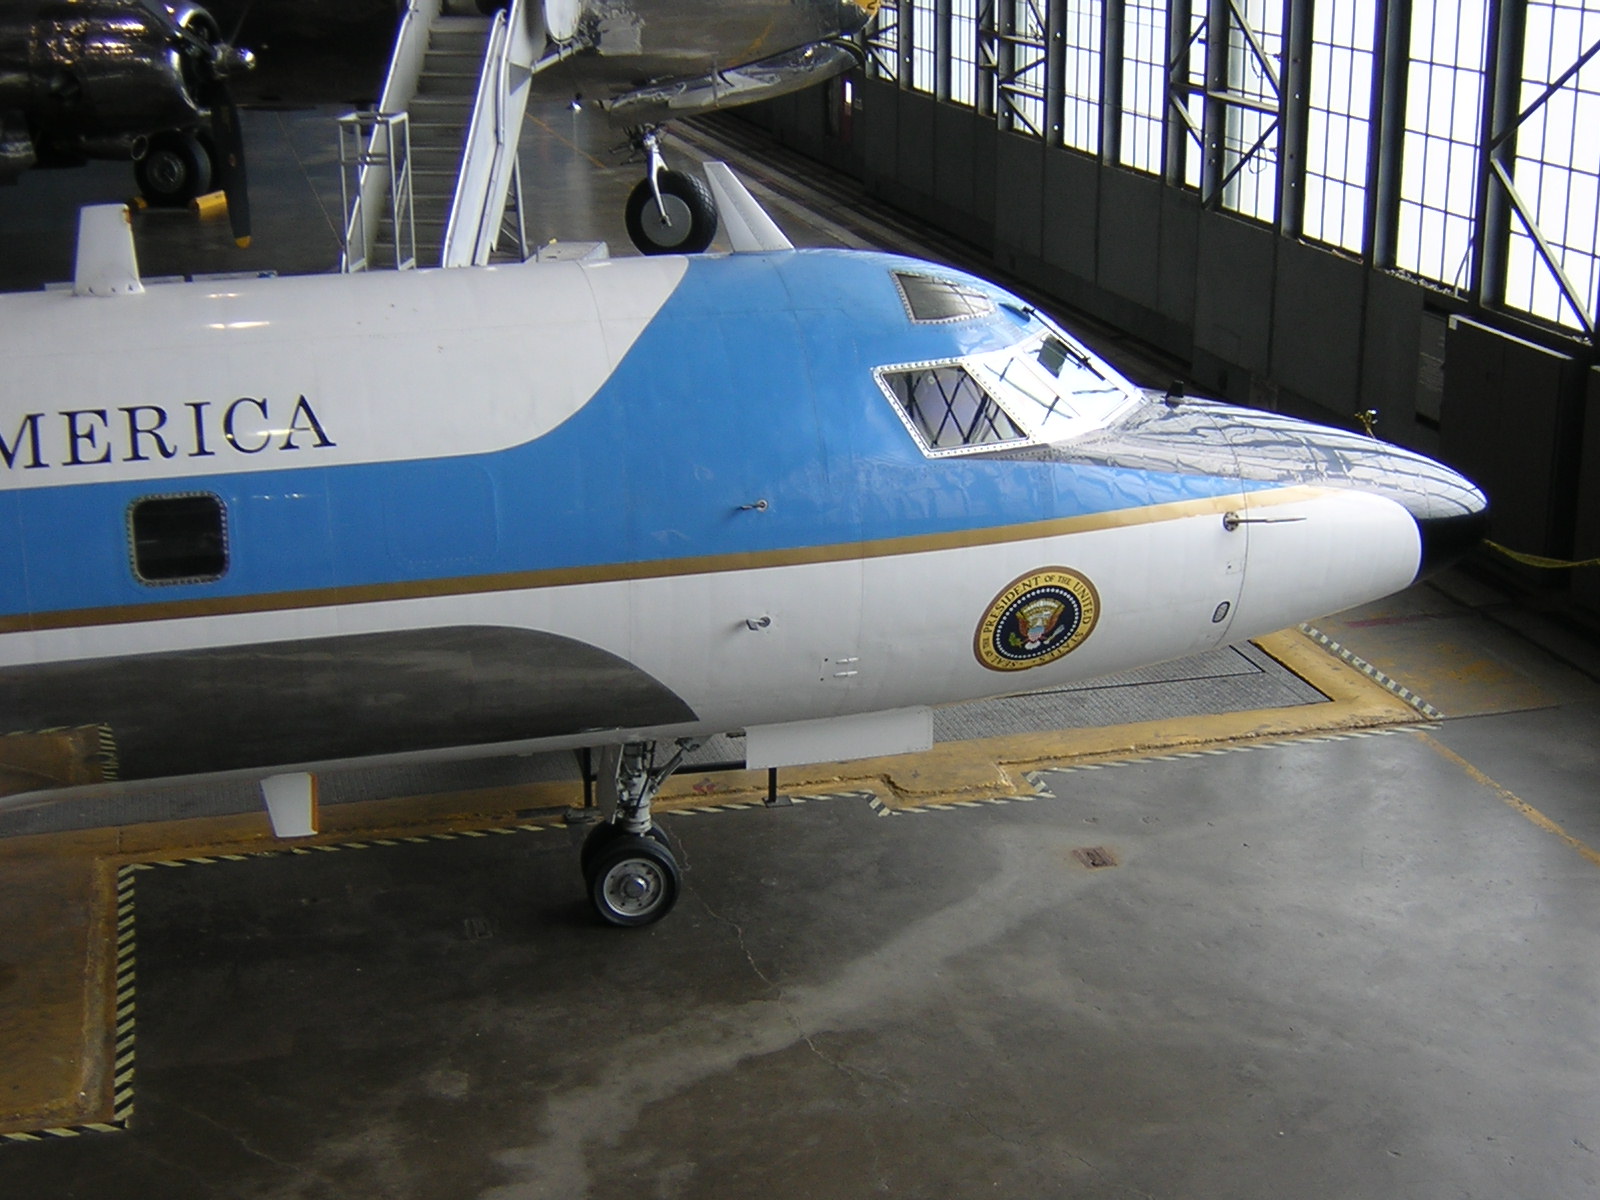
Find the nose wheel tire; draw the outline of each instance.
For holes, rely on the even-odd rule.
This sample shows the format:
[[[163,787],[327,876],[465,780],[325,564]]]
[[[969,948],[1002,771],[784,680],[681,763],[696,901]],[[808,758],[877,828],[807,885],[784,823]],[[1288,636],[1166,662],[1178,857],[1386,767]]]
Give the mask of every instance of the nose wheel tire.
[[[588,879],[590,867],[600,852],[619,838],[627,835],[625,830],[611,821],[604,821],[594,827],[586,837],[580,852],[580,869]],[[673,846],[665,831],[659,826],[652,824],[643,836],[653,840],[665,849],[669,855],[673,853]]]
[[[598,848],[586,866],[585,875],[591,901],[600,917],[612,925],[635,927],[651,924],[665,916],[677,901],[681,880],[678,866],[670,850],[655,838],[619,832]]]
[[[630,238],[638,250],[645,255],[701,253],[709,247],[718,228],[715,203],[707,187],[698,178],[673,170],[664,170],[657,176],[662,200],[659,207],[648,179],[641,181],[630,194],[625,210],[625,219]]]
[[[212,162],[207,150],[196,137],[186,132],[168,131],[151,137],[147,153],[134,164],[135,178],[142,195],[153,207],[182,207],[209,189],[212,175]]]

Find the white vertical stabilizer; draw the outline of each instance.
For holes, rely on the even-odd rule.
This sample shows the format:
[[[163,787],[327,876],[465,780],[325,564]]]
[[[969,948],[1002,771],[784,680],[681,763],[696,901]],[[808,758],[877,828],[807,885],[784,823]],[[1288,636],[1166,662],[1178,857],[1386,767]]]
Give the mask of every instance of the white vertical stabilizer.
[[[765,210],[726,164],[718,160],[704,163],[704,169],[716,202],[721,226],[735,253],[765,252],[793,250],[793,245]]]
[[[125,204],[86,206],[80,212],[73,295],[113,296],[140,293],[143,289],[139,274],[129,212]]]

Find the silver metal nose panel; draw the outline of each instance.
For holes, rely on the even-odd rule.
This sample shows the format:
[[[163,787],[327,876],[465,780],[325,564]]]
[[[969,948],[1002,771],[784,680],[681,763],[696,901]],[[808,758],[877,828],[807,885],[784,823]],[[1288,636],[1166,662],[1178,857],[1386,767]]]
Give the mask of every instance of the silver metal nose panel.
[[[1148,470],[1236,477],[1246,485],[1305,485],[1356,490],[1400,503],[1417,523],[1423,543],[1419,578],[1448,565],[1481,541],[1488,524],[1488,499],[1476,485],[1452,469],[1428,457],[1357,432],[1323,426],[1292,417],[1205,400],[1186,400],[1174,406],[1153,398],[1124,421],[1082,439],[1048,448],[1047,457]]]
[[[1489,502],[1480,488],[1451,468],[1424,455],[1356,432],[1325,427],[1277,414],[1236,410],[1245,415],[1226,424],[1243,473],[1248,477],[1283,469],[1300,472],[1303,482],[1354,489],[1396,501],[1409,512],[1418,525],[1422,548],[1417,578],[1424,578],[1459,560],[1482,540],[1489,526]]]

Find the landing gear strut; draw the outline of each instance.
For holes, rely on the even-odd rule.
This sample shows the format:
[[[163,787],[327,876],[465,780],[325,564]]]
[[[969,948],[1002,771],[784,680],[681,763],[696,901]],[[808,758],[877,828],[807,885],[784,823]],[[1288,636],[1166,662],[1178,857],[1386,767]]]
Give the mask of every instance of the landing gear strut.
[[[653,127],[633,132],[633,144],[646,156],[647,176],[631,192],[625,208],[625,220],[630,237],[637,249],[645,255],[701,253],[709,247],[716,233],[718,220],[715,203],[707,187],[697,177],[667,168],[659,146],[659,131]]]
[[[664,782],[699,743],[691,739],[680,739],[672,756],[662,765],[654,765],[655,743],[643,742],[608,748],[602,753],[599,775],[603,805],[614,801],[613,815],[590,832],[582,848],[580,862],[590,900],[601,917],[612,924],[629,927],[648,925],[664,917],[676,903],[681,883],[680,871],[666,834],[653,824],[649,806]]]

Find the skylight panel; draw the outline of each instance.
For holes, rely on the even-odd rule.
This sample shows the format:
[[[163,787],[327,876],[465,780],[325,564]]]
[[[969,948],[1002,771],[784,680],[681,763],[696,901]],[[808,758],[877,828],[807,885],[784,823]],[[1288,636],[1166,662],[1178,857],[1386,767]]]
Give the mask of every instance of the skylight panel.
[[[894,271],[893,276],[910,319],[916,323],[947,323],[983,317],[995,312],[995,304],[991,297],[978,287],[947,278]]]

